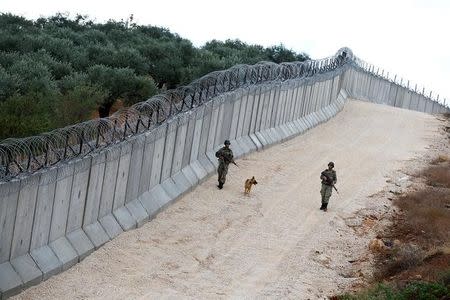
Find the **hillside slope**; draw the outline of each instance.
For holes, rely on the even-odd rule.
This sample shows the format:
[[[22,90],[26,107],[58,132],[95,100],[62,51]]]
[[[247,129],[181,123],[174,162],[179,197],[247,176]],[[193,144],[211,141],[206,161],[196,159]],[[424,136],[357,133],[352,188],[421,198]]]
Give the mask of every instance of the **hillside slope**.
[[[354,235],[348,221],[357,210],[366,207],[373,209],[391,209],[371,202],[369,196],[383,189],[386,183],[386,177],[404,167],[406,162],[426,153],[428,147],[438,135],[439,120],[430,115],[352,100],[335,118],[294,139],[237,161],[239,168],[231,165],[224,190],[217,190],[215,176],[204,182],[141,228],[123,234],[69,270],[23,292],[16,299],[92,298],[97,299],[143,299],[167,296],[188,298],[279,297],[301,299],[323,297],[355,283],[359,279],[341,275],[349,260],[367,248],[368,237]],[[329,161],[335,161],[340,195],[333,193],[327,213],[320,211],[319,175]],[[243,195],[244,180],[254,175],[258,181],[249,198]]]

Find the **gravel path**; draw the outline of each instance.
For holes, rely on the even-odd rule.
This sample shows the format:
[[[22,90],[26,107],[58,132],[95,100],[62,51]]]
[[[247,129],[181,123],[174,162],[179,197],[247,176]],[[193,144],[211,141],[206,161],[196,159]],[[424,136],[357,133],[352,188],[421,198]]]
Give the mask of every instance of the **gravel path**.
[[[387,175],[405,166],[406,161],[421,156],[436,135],[439,122],[436,118],[425,114],[357,101],[352,101],[333,119],[292,140],[238,160],[240,168],[230,165],[228,180],[223,190],[216,189],[216,176],[210,178],[157,216],[153,221],[136,230],[124,233],[69,270],[25,291],[14,299],[127,299],[172,298],[285,298],[300,299],[324,297],[351,284],[355,279],[338,275],[348,258],[360,251],[366,241],[352,235],[345,223],[345,218],[366,205],[368,197],[385,187]],[[327,213],[320,211],[319,176],[329,161],[335,161],[340,195],[333,193]],[[259,184],[253,188],[250,198],[243,195],[243,182],[254,174]]]

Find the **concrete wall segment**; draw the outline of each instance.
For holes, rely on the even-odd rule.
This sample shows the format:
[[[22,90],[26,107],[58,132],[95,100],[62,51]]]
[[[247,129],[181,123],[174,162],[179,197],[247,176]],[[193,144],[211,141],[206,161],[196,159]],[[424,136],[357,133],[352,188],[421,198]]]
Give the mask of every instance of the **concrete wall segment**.
[[[187,125],[185,142],[182,160],[182,168],[184,168],[189,165],[189,164],[191,160],[191,155],[194,146],[193,143],[195,131],[196,122],[195,113],[191,112],[188,115],[188,121]],[[198,150],[198,143],[196,146]]]
[[[165,123],[155,134],[154,148],[152,162],[151,175],[149,189],[151,189],[161,182],[162,167],[163,163],[165,147],[165,142],[166,138],[165,133],[167,126]]]
[[[182,169],[183,156],[184,152],[189,152],[185,151],[186,137],[188,124],[188,120],[187,116],[183,116],[182,118],[178,119],[178,127],[177,127],[175,143],[174,148],[174,152],[170,176],[172,176],[177,173]]]
[[[0,224],[3,226],[0,226],[0,264],[1,264],[9,260],[10,256],[11,247],[13,236],[14,226],[18,201],[19,192],[20,186],[20,182],[18,179],[14,179],[9,182],[0,183]]]
[[[24,255],[29,252],[30,248],[32,228],[33,224],[39,181],[40,173],[36,173],[20,179],[20,188],[18,201],[15,220],[13,238],[11,248],[11,259]]]
[[[30,249],[36,249],[48,244],[51,222],[56,186],[57,172],[57,168],[52,168],[41,173],[38,192],[33,227],[31,243]]]
[[[88,188],[86,199],[85,214],[84,212],[83,226],[93,223],[97,221],[100,207],[101,195],[103,186],[103,182],[105,174],[106,158],[106,153],[103,151],[98,153],[93,154],[91,158],[91,172],[90,172]]]
[[[116,185],[118,168],[119,164],[120,156],[120,145],[116,145],[105,150],[105,165],[104,178],[100,195],[99,218],[101,218],[111,213],[113,207],[114,193]]]
[[[65,235],[67,221],[70,201],[73,177],[74,168],[74,164],[63,164],[58,166],[57,171],[57,179],[55,193],[55,197],[53,205],[53,210],[52,214],[49,241],[53,241]]]
[[[140,195],[139,192],[140,179],[144,156],[144,150],[146,143],[146,139],[145,135],[141,134],[132,138],[129,142],[132,146],[129,171],[128,175],[126,191],[125,203],[129,202],[136,199]]]
[[[161,174],[161,178],[160,182],[162,182],[169,178],[171,174],[173,159],[175,147],[175,142],[177,137],[178,119],[173,119],[167,123],[167,129],[165,141],[163,161]]]
[[[118,168],[117,173],[117,178],[116,182],[114,195],[113,210],[117,209],[123,206],[125,202],[126,191],[129,171],[130,169],[130,163],[132,147],[132,143],[121,143],[120,148],[121,146],[121,151],[120,155]]]
[[[91,167],[91,156],[87,156],[79,160],[74,161],[74,175],[72,185],[67,225],[66,229],[66,233],[69,233],[73,231],[82,227],[86,201],[86,198],[88,190],[89,178]]]
[[[145,142],[143,152],[141,172],[140,176],[139,183],[138,195],[142,195],[145,192],[149,190],[150,186],[151,172],[153,160],[155,134],[154,132],[150,132],[145,134]]]

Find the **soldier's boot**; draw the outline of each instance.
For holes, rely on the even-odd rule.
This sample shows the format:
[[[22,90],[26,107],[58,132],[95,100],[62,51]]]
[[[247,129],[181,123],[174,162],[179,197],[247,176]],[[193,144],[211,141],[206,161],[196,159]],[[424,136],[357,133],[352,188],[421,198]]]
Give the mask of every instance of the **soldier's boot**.
[[[218,187],[220,189],[224,188],[223,187],[223,183],[219,182]]]
[[[320,209],[321,210],[325,209],[324,208],[324,203],[322,201]]]
[[[323,211],[326,212],[327,210],[328,203],[324,203],[324,206]]]

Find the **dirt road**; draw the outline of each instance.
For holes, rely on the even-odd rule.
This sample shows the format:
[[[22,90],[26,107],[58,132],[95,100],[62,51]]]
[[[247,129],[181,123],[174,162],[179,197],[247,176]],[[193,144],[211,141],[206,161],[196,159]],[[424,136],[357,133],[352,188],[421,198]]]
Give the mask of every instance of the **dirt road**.
[[[339,272],[347,258],[355,254],[362,245],[346,228],[344,219],[367,204],[368,197],[383,188],[388,174],[405,166],[406,161],[423,154],[437,133],[438,122],[435,117],[420,113],[356,101],[352,101],[333,119],[292,140],[239,160],[239,170],[231,164],[226,185],[221,191],[216,188],[216,177],[212,177],[160,214],[151,222],[138,229],[121,235],[69,270],[23,292],[15,299],[134,299],[165,298],[291,298],[302,299],[323,297],[349,284],[356,279],[340,277]],[[327,213],[320,211],[319,176],[329,161],[335,161],[340,195],[333,193]],[[259,182],[249,198],[243,195],[243,180],[254,175]]]

